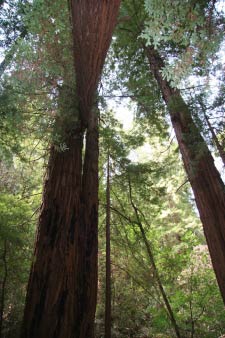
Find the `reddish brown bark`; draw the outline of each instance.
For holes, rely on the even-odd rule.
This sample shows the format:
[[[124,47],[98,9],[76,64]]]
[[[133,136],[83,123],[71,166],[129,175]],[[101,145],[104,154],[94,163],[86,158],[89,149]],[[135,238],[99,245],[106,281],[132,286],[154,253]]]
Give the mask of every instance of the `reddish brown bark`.
[[[86,137],[86,149],[83,170],[82,183],[80,221],[79,225],[78,238],[76,249],[76,260],[77,258],[76,268],[77,282],[75,288],[75,338],[94,338],[94,321],[97,298],[97,271],[98,231],[97,227],[98,223],[98,136],[97,115],[94,115],[92,120],[89,124]]]
[[[79,131],[76,138],[72,139],[68,143],[69,149],[64,152],[59,152],[52,148],[49,163],[48,176],[46,180],[43,196],[42,212],[40,216],[34,261],[30,277],[28,288],[22,333],[22,337],[31,338],[57,337],[61,338],[66,337],[70,338],[75,337],[74,306],[75,293],[74,288],[76,282],[75,265],[75,248],[77,243],[79,223],[80,196],[81,190],[82,148],[82,134],[78,137]]]
[[[77,302],[75,314],[76,328],[78,332],[77,337],[86,337],[90,338],[94,337],[94,317],[96,305],[97,289],[97,236],[98,176],[98,142],[97,119],[96,111],[92,109],[94,99],[107,52],[109,47],[119,8],[120,0],[114,0],[109,2],[108,0],[77,1],[71,0],[74,46],[74,55],[80,116],[82,127],[87,128],[86,149],[83,171],[81,202],[81,218],[77,251],[78,262],[77,267],[78,282],[76,290]]]
[[[82,114],[82,122],[86,125],[89,117],[90,109],[92,105],[93,97],[95,95],[100,76],[104,63],[105,58],[110,44],[113,30],[115,26],[120,3],[120,0],[94,0],[90,1],[78,0],[71,0],[72,15],[73,21],[74,51],[75,68],[76,70],[78,96],[80,100],[80,107]]]
[[[199,212],[210,253],[212,262],[216,275],[218,283],[224,301],[225,303],[225,188],[218,171],[215,166],[213,158],[206,144],[192,118],[190,110],[182,98],[178,89],[173,89],[167,81],[163,79],[160,71],[164,65],[161,56],[152,48],[147,46],[146,51],[149,62],[150,68],[160,88],[163,98],[167,105],[178,142],[187,174],[194,193],[196,202]]]
[[[119,7],[120,0],[109,1],[87,0],[71,0],[71,7],[73,11],[73,25],[75,46],[74,50],[75,55],[77,94],[79,107],[78,120],[74,125],[70,125],[65,110],[65,125],[61,125],[61,131],[68,149],[64,151],[58,151],[52,146],[48,172],[43,195],[43,203],[39,223],[37,240],[33,266],[30,274],[25,311],[21,338],[94,338],[94,318],[97,294],[97,234],[98,212],[98,138],[97,113],[93,106],[95,94],[107,51],[109,46]],[[82,145],[85,132],[86,132],[86,144],[84,161],[82,164]]]

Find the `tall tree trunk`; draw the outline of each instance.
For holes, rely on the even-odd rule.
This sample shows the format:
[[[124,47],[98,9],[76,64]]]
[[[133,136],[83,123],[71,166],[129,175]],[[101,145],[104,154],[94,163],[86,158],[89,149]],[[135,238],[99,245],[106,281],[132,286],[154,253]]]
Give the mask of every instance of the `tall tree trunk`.
[[[189,108],[184,101],[180,94],[179,90],[173,89],[167,81],[162,78],[161,70],[164,65],[163,61],[158,52],[151,47],[145,48],[151,70],[160,88],[164,100],[167,105],[178,142],[185,168],[194,193],[196,202],[199,212],[210,253],[213,266],[224,302],[225,304],[225,188],[218,171],[215,166],[213,158],[206,144],[192,118]]]
[[[110,230],[110,157],[108,152],[107,167],[107,177],[106,198],[106,281],[105,302],[105,338],[111,338],[111,250],[110,245],[111,247]]]
[[[111,39],[113,29],[115,25],[120,2],[119,0],[108,1],[88,0],[71,0],[74,41],[74,50],[79,118],[75,125],[70,126],[70,133],[67,132],[67,126],[62,126],[62,134],[66,136],[67,150],[59,152],[52,146],[48,172],[43,195],[43,203],[39,223],[37,240],[34,261],[30,276],[21,338],[94,338],[94,319],[97,295],[97,248],[98,196],[98,116],[96,111],[93,107],[94,99],[105,58]],[[82,143],[86,131],[86,142],[84,162],[82,164]]]
[[[22,334],[22,338],[36,338],[55,337],[62,338],[66,337],[70,338],[75,337],[76,328],[76,324],[74,320],[75,296],[74,286],[76,285],[76,260],[75,253],[78,240],[79,218],[81,186],[82,158],[82,134],[78,129],[76,134],[67,145],[69,149],[63,152],[59,152],[52,147],[49,163],[48,173],[43,194],[43,202],[40,216],[34,261],[31,273],[28,287]]]
[[[94,338],[94,321],[97,298],[97,274],[98,230],[97,228],[98,224],[98,124],[97,126],[98,117],[95,111],[92,113],[93,117],[89,122],[86,137],[86,148],[83,169],[81,200],[81,209],[78,236],[78,240],[76,248],[77,265],[76,267],[77,283],[75,287],[75,323],[76,329],[74,335],[75,338]]]
[[[109,47],[119,8],[120,0],[101,0],[103,1],[95,0],[90,1],[86,0],[70,0],[71,2],[73,27],[74,47],[74,55],[76,74],[78,95],[82,121],[86,127],[93,100],[93,95],[95,94],[100,77],[106,55]]]
[[[94,318],[97,296],[97,220],[98,216],[97,212],[98,198],[98,142],[97,119],[96,111],[92,109],[94,98],[104,63],[105,58],[109,47],[119,8],[120,0],[106,1],[93,0],[77,1],[71,0],[74,46],[74,55],[78,98],[81,123],[87,129],[86,150],[83,171],[81,202],[81,218],[77,250],[78,261],[77,268],[78,281],[76,291],[78,301],[75,313],[75,319],[78,326],[77,329],[79,333],[76,337],[90,338],[94,338]]]

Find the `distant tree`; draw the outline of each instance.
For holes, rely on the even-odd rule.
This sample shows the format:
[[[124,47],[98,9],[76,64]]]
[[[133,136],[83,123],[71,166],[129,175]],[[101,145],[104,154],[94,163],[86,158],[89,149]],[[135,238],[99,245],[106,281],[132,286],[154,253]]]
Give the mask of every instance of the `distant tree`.
[[[213,158],[206,144],[192,118],[190,110],[184,101],[178,89],[173,89],[167,81],[163,79],[160,71],[163,67],[163,61],[157,52],[151,48],[147,48],[147,54],[151,70],[157,81],[162,92],[162,95],[168,107],[170,113],[171,119],[176,135],[186,171],[194,193],[197,206],[199,211],[210,253],[213,265],[224,302],[225,302],[225,287],[224,282],[225,274],[225,270],[219,268],[225,264],[225,220],[224,216],[225,204],[225,187],[218,171],[215,166]]]
[[[111,338],[111,324],[112,326],[111,317],[111,240],[110,235],[111,229],[110,228],[111,216],[110,218],[111,213],[110,206],[111,208],[110,187],[110,155],[109,150],[108,148],[107,163],[107,175],[106,196],[106,281],[105,302],[105,338]]]

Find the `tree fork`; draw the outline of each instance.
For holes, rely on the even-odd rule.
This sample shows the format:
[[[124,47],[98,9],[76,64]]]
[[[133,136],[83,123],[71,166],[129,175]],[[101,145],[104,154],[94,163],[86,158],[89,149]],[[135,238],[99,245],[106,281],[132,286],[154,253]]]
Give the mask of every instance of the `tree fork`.
[[[216,169],[213,158],[206,144],[192,118],[190,110],[184,101],[178,89],[173,89],[167,81],[162,78],[161,70],[164,66],[164,62],[158,52],[152,47],[145,47],[146,54],[149,62],[150,68],[158,84],[165,102],[168,108],[175,133],[177,138],[185,169],[192,187],[202,223],[213,266],[224,303],[225,303],[225,187],[217,169]]]
[[[66,126],[62,126],[62,135],[66,134],[66,141],[67,149],[61,153],[52,147],[47,178],[45,184],[41,214],[39,220],[38,233],[33,265],[30,275],[21,338],[94,338],[94,319],[97,295],[97,230],[98,208],[98,138],[97,113],[93,108],[94,99],[107,51],[109,47],[119,8],[120,0],[105,1],[93,0],[71,0],[72,19],[74,42],[74,53],[79,117],[68,136]],[[83,137],[86,130],[86,145],[84,163],[82,163],[82,155]]]
[[[81,201],[81,219],[78,238],[78,243],[76,255],[78,257],[77,270],[78,282],[76,288],[76,292],[78,301],[75,311],[75,320],[77,324],[77,332],[75,337],[84,338],[94,338],[94,319],[97,297],[97,251],[98,247],[97,242],[98,196],[98,129],[97,122],[98,118],[97,113],[93,108],[93,103],[106,55],[111,41],[113,30],[116,24],[120,4],[120,0],[107,1],[91,0],[93,1],[70,0],[70,5],[72,13],[72,21],[74,44],[74,56],[78,99],[81,123],[87,129],[85,158],[84,160],[82,186]]]
[[[87,126],[93,102],[93,98],[96,92],[98,84],[104,63],[105,58],[111,41],[113,30],[117,22],[117,17],[120,4],[120,0],[101,0],[103,1],[95,0],[90,1],[86,0],[70,0],[72,15],[74,46],[74,57],[76,73],[77,87],[82,123]]]

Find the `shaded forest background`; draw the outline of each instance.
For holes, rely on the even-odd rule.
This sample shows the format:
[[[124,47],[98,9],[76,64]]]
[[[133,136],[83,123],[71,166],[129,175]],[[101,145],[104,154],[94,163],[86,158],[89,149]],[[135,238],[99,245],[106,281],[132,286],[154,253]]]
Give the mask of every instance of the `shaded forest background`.
[[[108,272],[111,276],[111,286],[107,294],[111,296],[111,336],[141,338],[189,337],[204,338],[220,337],[225,333],[225,324],[222,285],[219,290],[194,197],[189,181],[196,186],[193,178],[198,170],[197,163],[205,154],[205,143],[219,165],[220,175],[224,175],[225,154],[224,113],[224,1],[166,1],[159,3],[153,0],[140,1],[124,0],[121,4],[119,14],[95,99],[99,128],[99,201],[98,298],[95,322],[95,337],[105,337],[106,253],[112,254],[108,263]],[[37,237],[36,229],[42,201],[43,186],[51,147],[59,154],[66,154],[69,149],[67,134],[78,120],[76,88],[77,82],[74,67],[70,8],[66,1],[16,0],[0,1],[0,44],[2,58],[0,69],[0,276],[0,338],[18,338],[23,316],[28,278],[33,257],[33,250]],[[167,93],[160,88],[160,84],[169,85],[169,92],[178,96],[178,91],[185,102],[185,118],[189,112],[202,139],[196,137],[195,127],[190,127],[192,134],[186,134],[182,141],[188,144],[192,162],[185,165],[185,171],[173,128],[176,123],[177,111],[183,107],[183,101],[167,104]],[[124,128],[119,115],[123,115],[123,110],[133,115],[133,123],[130,129]],[[106,251],[106,233],[111,245]],[[224,270],[220,261],[218,270],[214,267],[216,271]]]

